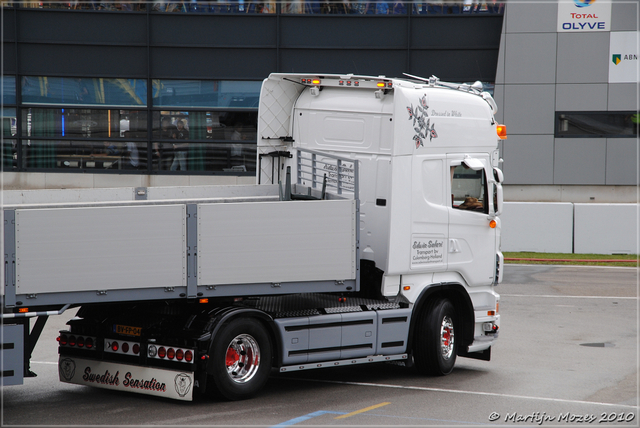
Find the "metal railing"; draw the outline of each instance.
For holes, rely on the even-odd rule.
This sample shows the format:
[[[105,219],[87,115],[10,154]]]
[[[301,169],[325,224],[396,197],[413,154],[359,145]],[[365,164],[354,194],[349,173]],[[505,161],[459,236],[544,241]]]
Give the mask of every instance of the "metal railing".
[[[313,189],[326,190],[339,195],[348,194],[352,194],[355,200],[359,198],[359,183],[358,160],[346,158],[330,154],[300,149],[296,149],[297,169],[297,184],[307,186]]]

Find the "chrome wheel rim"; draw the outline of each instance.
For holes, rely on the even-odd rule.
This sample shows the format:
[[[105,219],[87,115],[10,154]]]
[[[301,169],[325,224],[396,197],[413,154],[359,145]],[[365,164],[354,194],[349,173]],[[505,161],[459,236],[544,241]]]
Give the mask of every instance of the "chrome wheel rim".
[[[452,357],[453,353],[455,340],[454,335],[454,328],[452,319],[448,316],[445,316],[442,321],[440,332],[441,342],[441,353],[443,358],[448,360]]]
[[[260,362],[260,349],[258,343],[252,336],[245,334],[240,334],[231,341],[227,348],[225,358],[225,363],[228,375],[233,382],[240,383],[245,383],[251,380],[256,374],[258,370]]]

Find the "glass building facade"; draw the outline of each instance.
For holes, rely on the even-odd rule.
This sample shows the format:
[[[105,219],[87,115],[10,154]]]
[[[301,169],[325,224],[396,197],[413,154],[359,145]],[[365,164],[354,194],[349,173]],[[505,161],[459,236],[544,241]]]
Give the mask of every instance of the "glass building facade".
[[[3,171],[26,172],[66,172],[131,174],[256,175],[257,110],[261,81],[271,72],[349,73],[397,76],[404,72],[452,81],[494,81],[504,4],[495,2],[429,2],[295,1],[289,2],[213,1],[101,2],[96,0],[57,2],[3,2],[2,161]]]

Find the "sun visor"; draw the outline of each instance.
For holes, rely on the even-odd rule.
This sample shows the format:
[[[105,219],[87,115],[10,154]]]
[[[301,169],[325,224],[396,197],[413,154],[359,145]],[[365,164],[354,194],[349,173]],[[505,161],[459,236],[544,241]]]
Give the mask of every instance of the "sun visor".
[[[469,168],[473,170],[481,170],[485,167],[484,166],[481,160],[475,158],[465,157],[464,161],[463,159],[463,164],[467,166]]]

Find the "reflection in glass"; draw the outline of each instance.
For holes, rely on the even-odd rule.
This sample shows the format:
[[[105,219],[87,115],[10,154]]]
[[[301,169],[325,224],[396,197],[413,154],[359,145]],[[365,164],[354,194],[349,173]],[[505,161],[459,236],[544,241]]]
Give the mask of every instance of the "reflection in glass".
[[[58,104],[81,105],[139,106],[146,106],[147,94],[147,85],[145,79],[124,79],[90,78],[42,77],[22,76],[22,101],[26,104]]]
[[[236,166],[235,172],[255,171],[257,112],[227,111],[154,111],[153,116],[153,135],[156,141],[152,144],[153,168],[158,170],[217,171],[227,171]],[[180,140],[211,140],[208,144],[187,142]]]
[[[80,169],[90,171],[106,170],[121,171],[145,170],[147,162],[147,143],[131,141],[71,141],[49,140],[24,140],[22,144],[23,157],[26,167],[34,168],[59,169]]]
[[[64,108],[60,109],[28,108],[22,110],[22,137],[38,136],[49,137],[92,138],[125,138],[128,132],[137,134],[135,138],[146,138],[147,122],[147,110],[109,110]]]
[[[163,142],[153,142],[152,147],[152,171],[180,171],[180,166],[172,170],[172,166],[180,163],[183,155],[187,171],[202,171],[219,172],[242,173],[246,172],[255,173],[256,165],[256,144],[240,144],[209,142],[189,142],[186,149],[174,148],[173,143]]]
[[[2,134],[5,138],[8,137],[14,137],[17,135],[16,108],[3,108],[2,111]]]
[[[146,11],[146,2],[142,0],[123,0],[115,2],[113,1],[100,1],[98,0],[84,1],[73,0],[64,2],[60,1],[26,1],[21,3],[22,7],[29,8],[59,9],[78,10],[112,11],[134,12],[139,11]]]
[[[17,141],[14,139],[2,138],[2,170],[5,171],[11,170],[17,167]]]
[[[257,109],[258,100],[262,82],[258,81],[221,81],[153,79],[153,105],[157,107],[188,107],[249,108]]]
[[[2,84],[2,100],[3,104],[16,104],[16,85],[15,76],[8,76],[4,75],[1,76]]]
[[[638,116],[637,112],[581,112],[577,113],[557,113],[556,128],[556,136],[577,137],[599,136],[608,137],[633,137],[638,135]]]

